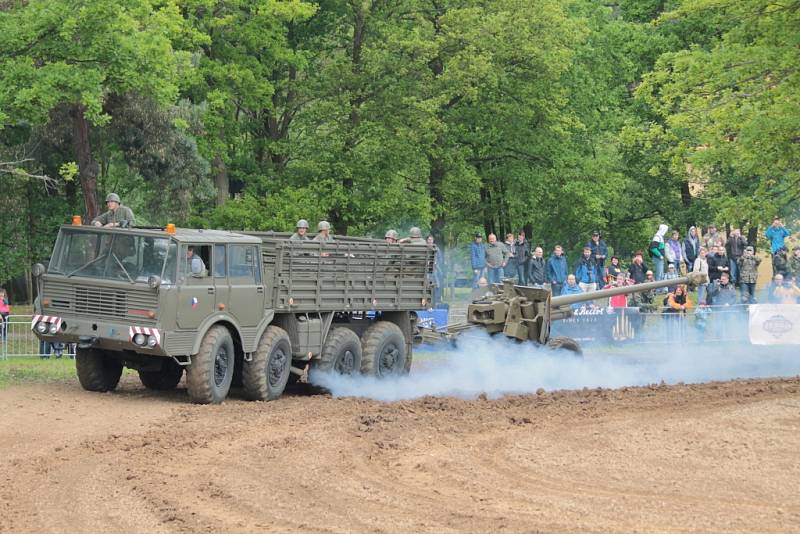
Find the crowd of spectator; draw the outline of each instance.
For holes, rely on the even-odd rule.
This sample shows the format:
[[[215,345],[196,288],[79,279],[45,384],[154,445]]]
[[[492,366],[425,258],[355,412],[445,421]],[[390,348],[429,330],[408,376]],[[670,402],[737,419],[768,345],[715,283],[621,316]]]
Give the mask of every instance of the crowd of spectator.
[[[600,289],[637,284],[651,281],[677,279],[687,272],[699,272],[707,275],[708,283],[690,289],[677,283],[666,288],[613,297],[608,304],[613,307],[635,306],[655,309],[661,307],[668,313],[686,312],[697,306],[748,304],[757,302],[758,271],[762,260],[738,228],[731,229],[725,236],[712,223],[702,235],[696,226],[691,226],[684,238],[679,231],[660,224],[645,252],[637,249],[626,264],[616,255],[609,257],[609,248],[599,231],[594,231],[576,261],[569,262],[561,245],[555,245],[549,258],[545,258],[543,247],[531,245],[524,231],[507,234],[502,242],[493,234],[489,234],[485,243],[482,234],[475,234],[470,253],[474,287],[499,283],[504,279],[514,279],[518,284],[549,289],[555,295],[587,293]],[[775,303],[800,303],[800,246],[794,246],[790,255],[785,240],[791,235],[777,216],[764,234],[769,242],[773,276],[771,284],[765,288],[767,301]],[[696,296],[691,298],[688,292],[696,292]]]

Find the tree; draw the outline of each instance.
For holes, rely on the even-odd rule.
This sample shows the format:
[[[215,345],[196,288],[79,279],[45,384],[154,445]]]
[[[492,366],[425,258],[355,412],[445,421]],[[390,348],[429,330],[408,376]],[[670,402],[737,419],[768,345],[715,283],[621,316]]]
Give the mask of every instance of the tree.
[[[790,214],[800,199],[800,145],[796,127],[800,119],[800,51],[798,38],[800,25],[800,1],[775,3],[764,0],[683,2],[677,9],[663,15],[659,22],[666,26],[689,19],[723,19],[727,23],[702,45],[663,54],[652,72],[646,76],[637,94],[659,114],[672,134],[691,141],[683,144],[680,161],[696,170],[710,204],[722,220],[737,224],[761,221],[776,213]]]
[[[174,49],[173,40],[197,38],[188,34],[176,2],[171,0],[155,3],[145,0],[32,0],[0,14],[0,126],[23,123],[44,124],[54,110],[60,107],[67,109],[71,127],[71,139],[78,168],[86,215],[91,220],[98,212],[96,193],[99,168],[92,146],[93,128],[109,123],[110,117],[105,107],[109,97],[136,92],[162,103],[170,103],[176,99],[180,74],[189,68],[189,53]]]

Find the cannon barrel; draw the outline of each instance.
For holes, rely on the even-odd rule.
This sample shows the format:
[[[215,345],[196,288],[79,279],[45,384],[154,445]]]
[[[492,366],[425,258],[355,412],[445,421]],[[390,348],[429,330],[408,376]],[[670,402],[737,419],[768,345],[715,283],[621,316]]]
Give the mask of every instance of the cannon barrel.
[[[551,299],[551,308],[558,308],[577,303],[606,298],[618,295],[636,293],[665,287],[685,284],[691,286],[697,286],[708,282],[708,277],[701,273],[696,273],[692,272],[683,277],[673,279],[642,283],[629,286],[617,287],[585,293],[554,296]]]

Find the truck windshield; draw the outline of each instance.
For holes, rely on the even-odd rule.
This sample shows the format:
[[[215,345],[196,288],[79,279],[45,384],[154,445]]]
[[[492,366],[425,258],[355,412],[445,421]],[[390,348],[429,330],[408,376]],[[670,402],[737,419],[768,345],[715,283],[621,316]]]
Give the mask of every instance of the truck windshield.
[[[164,238],[136,235],[97,233],[82,231],[61,230],[48,271],[69,276],[75,276],[126,281],[131,283],[146,282],[151,275],[161,276],[167,284],[173,281],[174,274],[164,270],[168,256],[177,256],[176,244],[168,238]]]

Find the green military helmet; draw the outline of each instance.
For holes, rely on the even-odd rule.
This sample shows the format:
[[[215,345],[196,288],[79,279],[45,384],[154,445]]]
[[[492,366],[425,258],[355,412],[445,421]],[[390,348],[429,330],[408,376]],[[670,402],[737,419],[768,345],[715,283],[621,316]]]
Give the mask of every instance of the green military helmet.
[[[309,226],[308,222],[304,219],[301,219],[297,222],[296,227],[298,229],[303,228],[307,229],[310,227]]]
[[[421,238],[421,229],[417,227],[412,227],[409,231],[409,236],[413,238]]]
[[[327,221],[322,220],[318,224],[318,231],[330,230],[330,223]]]
[[[105,201],[106,203],[110,202],[114,202],[121,203],[120,197],[115,193],[109,193],[106,197]]]
[[[395,230],[391,229],[385,233],[385,238],[389,240],[389,238],[397,240],[399,236],[398,234]]]

